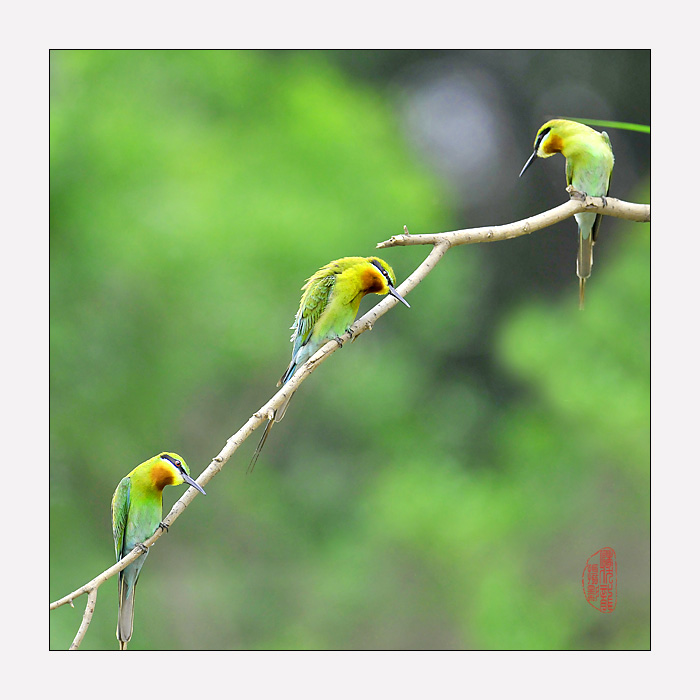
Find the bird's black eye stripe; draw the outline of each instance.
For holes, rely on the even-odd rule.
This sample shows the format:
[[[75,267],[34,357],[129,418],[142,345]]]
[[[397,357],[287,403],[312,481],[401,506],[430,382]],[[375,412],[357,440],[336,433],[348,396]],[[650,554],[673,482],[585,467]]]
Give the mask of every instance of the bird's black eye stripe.
[[[385,269],[376,259],[370,260],[374,266],[377,267],[382,274],[389,285],[389,286],[393,286],[393,283],[388,273]]]
[[[182,471],[182,464],[180,460],[172,458],[171,456],[166,453],[164,453],[159,456],[163,459],[165,459],[172,463],[174,466]]]
[[[552,127],[548,127],[545,129],[538,135],[537,140],[536,147],[539,147],[544,137],[550,132],[551,128]]]

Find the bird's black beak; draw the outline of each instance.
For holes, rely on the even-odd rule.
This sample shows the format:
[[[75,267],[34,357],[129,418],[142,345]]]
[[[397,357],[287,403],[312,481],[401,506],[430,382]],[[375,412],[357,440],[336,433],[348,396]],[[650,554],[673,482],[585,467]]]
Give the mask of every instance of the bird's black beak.
[[[206,493],[200,485],[188,475],[183,473],[182,475],[184,482],[191,486],[200,492],[204,495],[206,495]]]
[[[404,304],[409,308],[410,308],[410,304],[402,297],[392,285],[389,285],[389,294],[394,297],[396,298]]]
[[[537,149],[535,149],[522,169],[519,175],[519,177],[521,177],[529,167],[535,159],[537,156]]]

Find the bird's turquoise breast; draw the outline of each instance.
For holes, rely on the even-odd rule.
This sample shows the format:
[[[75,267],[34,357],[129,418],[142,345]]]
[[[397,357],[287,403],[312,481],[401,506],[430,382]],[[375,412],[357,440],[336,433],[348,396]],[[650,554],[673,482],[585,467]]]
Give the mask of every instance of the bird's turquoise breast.
[[[137,544],[147,539],[153,534],[160,523],[162,518],[162,506],[147,504],[137,508],[132,507],[130,511],[127,523],[125,535],[125,549],[127,554]]]
[[[577,190],[585,193],[590,196],[603,196],[607,194],[609,178],[607,169],[596,164],[591,164],[587,166],[575,168],[572,177],[572,186]]]
[[[606,196],[614,161],[612,153],[607,145],[602,143],[588,144],[583,144],[567,157],[567,167],[571,173],[571,183],[574,188],[591,196]]]
[[[355,304],[354,301],[349,303],[345,299],[331,298],[327,308],[319,319],[313,333],[312,338],[319,348],[329,340],[345,333],[356,317],[359,305],[359,298]]]

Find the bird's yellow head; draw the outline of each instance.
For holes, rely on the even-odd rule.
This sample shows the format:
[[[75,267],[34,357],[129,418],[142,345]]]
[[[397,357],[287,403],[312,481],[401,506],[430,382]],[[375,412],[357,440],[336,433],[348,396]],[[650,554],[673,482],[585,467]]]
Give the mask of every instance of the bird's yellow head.
[[[562,151],[564,145],[563,138],[566,136],[561,132],[566,130],[565,124],[567,120],[550,120],[541,126],[536,135],[533,152],[519,174],[521,177],[537,157],[546,158]]]
[[[563,150],[564,144],[564,140],[567,135],[567,124],[573,124],[564,120],[550,120],[541,126],[536,135],[534,146],[534,151],[538,157],[545,158],[549,157]]]
[[[375,293],[381,295],[389,294],[393,296],[410,308],[408,302],[395,290],[396,278],[393,269],[384,261],[376,257],[368,257],[361,271],[363,286],[367,293]]]
[[[601,135],[590,127],[579,122],[563,119],[552,119],[541,126],[536,135],[533,152],[520,173],[520,177],[537,157],[546,158],[553,156],[557,153],[561,153],[567,157],[574,148],[592,138],[600,139]]]
[[[161,490],[168,485],[178,485],[186,483],[206,495],[204,490],[191,478],[189,468],[184,459],[175,453],[169,452],[162,452],[158,456],[153,458],[150,473],[151,478],[156,489]]]

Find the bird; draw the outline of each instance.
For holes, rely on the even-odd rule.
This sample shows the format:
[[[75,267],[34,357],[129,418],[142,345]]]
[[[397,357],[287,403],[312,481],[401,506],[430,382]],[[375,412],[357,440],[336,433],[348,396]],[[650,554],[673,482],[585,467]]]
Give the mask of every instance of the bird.
[[[605,198],[608,194],[614,162],[614,157],[610,140],[606,132],[598,132],[586,125],[579,122],[563,119],[553,119],[542,125],[536,135],[533,152],[521,171],[519,177],[525,173],[536,157],[545,158],[561,152],[566,159],[566,185],[589,196]],[[590,277],[593,260],[593,247],[603,215],[591,212],[575,213],[578,226],[579,241],[577,263],[577,274],[579,278],[579,308],[584,309],[585,288],[586,280]]]
[[[162,522],[162,500],[163,490],[166,485],[179,485],[185,483],[206,495],[204,490],[191,478],[189,468],[183,458],[172,452],[162,452],[139,465],[120,481],[114,493],[111,504],[112,523],[116,557],[118,561],[127,555],[138,545],[153,535],[158,527],[168,529]],[[121,650],[126,650],[132,635],[133,625],[135,588],[148,553],[147,549],[139,558],[119,572],[118,587],[118,618],[116,634]]]
[[[305,282],[298,311],[291,327],[292,333],[290,341],[293,345],[291,361],[277,384],[278,388],[287,383],[298,369],[327,342],[332,339],[337,339],[348,330],[356,318],[362,298],[371,292],[380,295],[389,294],[410,308],[410,304],[395,290],[396,279],[393,269],[384,261],[376,257],[345,257],[330,262],[322,267]],[[283,418],[292,395],[291,394],[268,422],[247,471],[252,471],[273,424]]]

